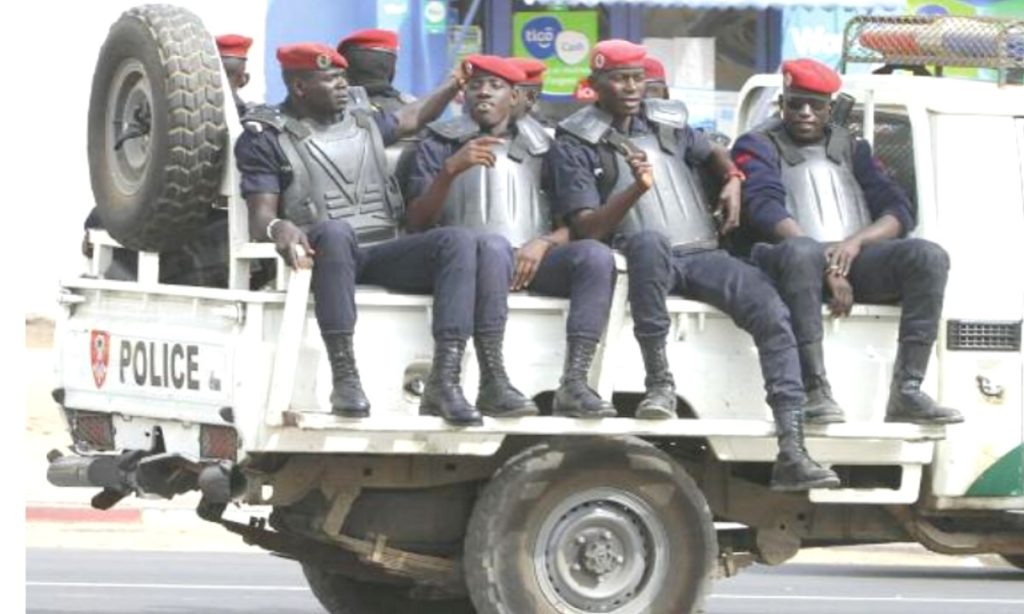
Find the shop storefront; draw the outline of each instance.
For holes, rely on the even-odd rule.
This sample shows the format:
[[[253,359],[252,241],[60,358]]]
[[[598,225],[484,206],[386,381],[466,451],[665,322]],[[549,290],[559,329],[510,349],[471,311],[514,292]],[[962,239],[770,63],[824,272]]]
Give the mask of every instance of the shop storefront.
[[[858,14],[927,14],[1024,16],[1024,0],[610,0],[269,0],[267,26],[268,100],[278,99],[283,94],[271,53],[276,44],[297,40],[334,41],[353,29],[371,27],[398,30],[402,43],[395,84],[400,89],[421,96],[441,80],[462,55],[480,52],[538,58],[549,65],[542,104],[554,118],[563,116],[575,108],[571,96],[577,82],[586,75],[588,51],[599,39],[623,38],[642,43],[665,64],[673,94],[687,101],[694,124],[728,132],[736,92],[752,74],[775,71],[783,57],[810,57],[838,66],[844,26],[849,19]]]

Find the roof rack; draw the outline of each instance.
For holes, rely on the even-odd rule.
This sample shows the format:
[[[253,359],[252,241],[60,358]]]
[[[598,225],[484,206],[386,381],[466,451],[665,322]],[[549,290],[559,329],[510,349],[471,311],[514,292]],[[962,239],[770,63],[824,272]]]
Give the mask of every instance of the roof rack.
[[[916,74],[941,76],[944,67],[989,68],[997,71],[999,85],[1024,77],[1024,20],[986,17],[936,16],[856,16],[848,22],[845,29],[840,70],[845,73],[849,63],[884,64],[876,73],[884,74],[896,69],[912,70]],[[927,71],[928,66],[934,66],[934,73]]]

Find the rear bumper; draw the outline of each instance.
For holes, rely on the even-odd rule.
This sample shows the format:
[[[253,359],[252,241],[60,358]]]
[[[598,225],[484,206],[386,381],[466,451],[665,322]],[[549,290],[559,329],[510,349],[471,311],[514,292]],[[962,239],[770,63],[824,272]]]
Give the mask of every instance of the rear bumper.
[[[47,480],[57,487],[91,487],[103,489],[100,495],[92,501],[94,506],[105,510],[129,494],[153,494],[168,498],[193,490],[200,490],[210,503],[227,503],[244,490],[245,478],[233,462],[225,460],[198,460],[189,458],[181,454],[155,453],[139,450],[129,450],[118,454],[105,454],[64,456],[56,450],[48,454]]]

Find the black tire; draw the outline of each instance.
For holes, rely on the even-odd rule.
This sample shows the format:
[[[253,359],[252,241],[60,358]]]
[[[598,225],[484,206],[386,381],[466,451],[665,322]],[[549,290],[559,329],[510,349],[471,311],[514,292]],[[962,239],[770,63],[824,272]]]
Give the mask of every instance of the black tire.
[[[999,556],[1001,556],[1006,562],[1015,567],[1019,569],[1024,570],[1024,555],[1018,554],[1003,554]]]
[[[127,10],[111,28],[99,56],[93,78],[88,121],[88,152],[92,188],[103,227],[124,246],[134,250],[165,251],[182,246],[206,221],[208,210],[218,197],[228,137],[223,111],[224,97],[221,85],[221,71],[215,43],[197,16],[183,9],[165,5],[146,5]],[[141,134],[114,147],[129,133]]]
[[[465,545],[464,568],[469,595],[480,614],[543,614],[590,611],[623,614],[661,612],[674,614],[698,611],[709,591],[718,549],[710,509],[696,484],[674,460],[652,446],[635,438],[611,439],[562,438],[530,447],[506,462],[480,494],[469,523]]]
[[[303,571],[311,590],[316,598],[329,614],[473,614],[472,606],[467,599],[452,599],[432,601],[416,599],[408,595],[408,587],[356,581],[341,575],[326,572],[315,566],[304,562]]]

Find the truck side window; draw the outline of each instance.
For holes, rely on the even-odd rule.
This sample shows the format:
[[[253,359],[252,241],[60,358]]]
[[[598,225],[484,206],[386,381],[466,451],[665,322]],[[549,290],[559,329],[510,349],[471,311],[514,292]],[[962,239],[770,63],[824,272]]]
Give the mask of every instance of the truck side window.
[[[875,108],[875,132],[873,142],[873,153],[882,163],[887,173],[907,194],[911,204],[911,213],[917,218],[917,201],[915,163],[911,125],[905,107],[888,106]],[[858,104],[850,114],[847,127],[856,138],[863,138],[863,107]]]

